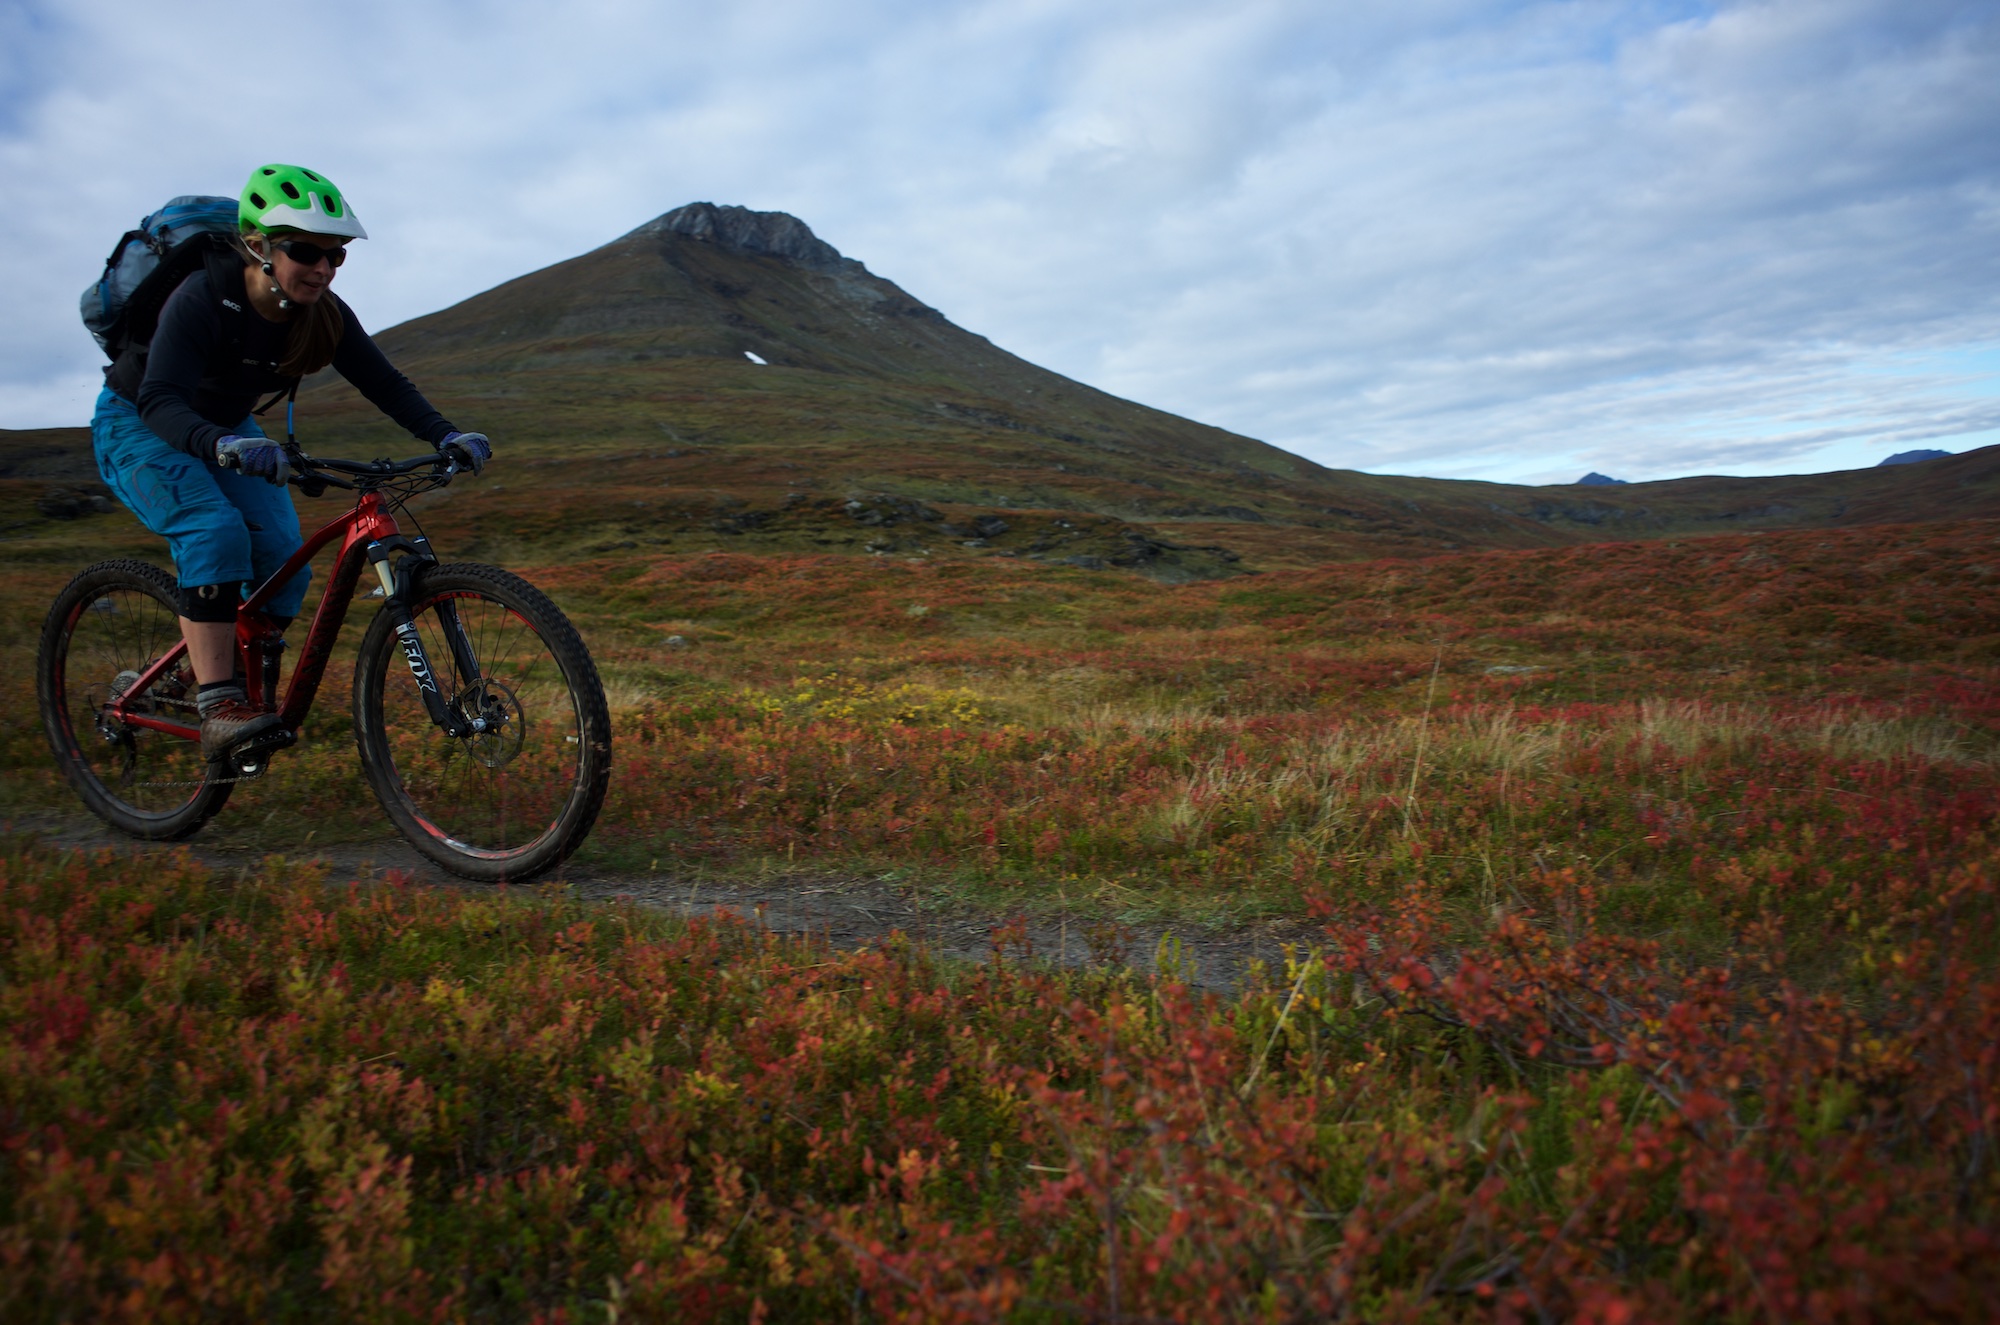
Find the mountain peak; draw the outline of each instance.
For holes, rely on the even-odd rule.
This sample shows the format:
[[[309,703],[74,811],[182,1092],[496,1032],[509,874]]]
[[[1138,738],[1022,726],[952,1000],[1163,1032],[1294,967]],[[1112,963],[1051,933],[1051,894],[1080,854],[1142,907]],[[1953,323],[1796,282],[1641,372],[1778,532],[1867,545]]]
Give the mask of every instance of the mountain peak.
[[[833,246],[818,238],[804,222],[786,213],[757,211],[741,206],[693,202],[666,213],[632,231],[626,238],[671,233],[713,243],[723,248],[779,258],[809,270],[828,272],[862,268],[860,263],[842,256]]]

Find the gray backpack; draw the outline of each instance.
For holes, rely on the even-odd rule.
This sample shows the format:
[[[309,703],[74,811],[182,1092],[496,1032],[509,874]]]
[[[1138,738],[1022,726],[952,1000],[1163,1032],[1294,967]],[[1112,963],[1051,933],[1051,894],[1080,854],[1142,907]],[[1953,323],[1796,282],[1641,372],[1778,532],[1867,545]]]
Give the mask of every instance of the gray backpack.
[[[238,230],[238,200],[211,196],[187,195],[174,198],[141,221],[139,228],[124,233],[107,259],[102,276],[81,295],[82,321],[117,368],[123,359],[126,377],[138,358],[139,376],[165,300],[186,277],[217,258],[226,259],[229,266],[240,266],[231,243]]]

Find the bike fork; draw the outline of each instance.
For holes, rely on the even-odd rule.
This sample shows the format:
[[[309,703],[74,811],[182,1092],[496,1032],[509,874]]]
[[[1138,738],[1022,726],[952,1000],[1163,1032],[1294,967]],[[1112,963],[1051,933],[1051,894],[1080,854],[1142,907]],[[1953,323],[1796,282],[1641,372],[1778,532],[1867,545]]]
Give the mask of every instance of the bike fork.
[[[406,601],[403,597],[389,547],[380,542],[371,542],[367,548],[368,558],[381,583],[391,623],[432,722],[452,738],[466,738],[482,732],[488,724],[480,717],[465,717],[441,691],[436,674]],[[477,681],[476,659],[454,604],[441,603],[438,613],[459,677]]]

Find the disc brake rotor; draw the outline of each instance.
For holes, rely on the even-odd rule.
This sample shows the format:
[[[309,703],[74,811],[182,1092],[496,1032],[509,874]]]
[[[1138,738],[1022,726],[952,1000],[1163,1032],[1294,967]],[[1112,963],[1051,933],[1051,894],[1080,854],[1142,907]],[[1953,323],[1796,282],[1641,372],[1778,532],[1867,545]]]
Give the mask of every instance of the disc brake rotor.
[[[453,701],[456,711],[465,718],[482,722],[484,729],[462,739],[465,750],[475,761],[490,769],[503,768],[519,754],[525,742],[527,721],[519,699],[511,689],[497,680],[482,679],[465,688]]]

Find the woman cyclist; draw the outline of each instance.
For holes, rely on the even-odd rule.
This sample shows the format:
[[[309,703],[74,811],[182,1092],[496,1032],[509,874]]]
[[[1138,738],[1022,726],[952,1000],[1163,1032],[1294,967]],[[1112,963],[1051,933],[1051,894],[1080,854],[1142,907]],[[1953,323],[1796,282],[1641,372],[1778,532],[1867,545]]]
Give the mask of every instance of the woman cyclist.
[[[147,354],[125,356],[110,368],[92,420],[94,452],[102,479],[148,529],[168,539],[180,583],[178,612],[196,682],[203,754],[212,761],[250,745],[286,741],[280,717],[250,705],[235,663],[234,622],[240,600],[301,546],[300,524],[285,485],[293,473],[283,447],[265,437],[252,411],[260,398],[294,391],[299,380],[330,365],[395,422],[477,472],[492,453],[484,435],[457,431],[382,354],[346,304],[329,288],[351,240],[367,236],[339,190],[325,177],[297,166],[272,164],[254,170],[240,196],[237,249],[243,265],[210,266],[187,277],[165,302]],[[311,573],[303,569],[270,600],[267,613],[283,622],[298,615]]]

